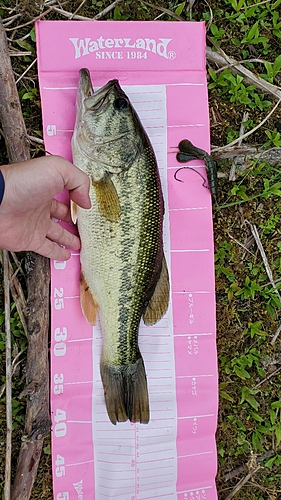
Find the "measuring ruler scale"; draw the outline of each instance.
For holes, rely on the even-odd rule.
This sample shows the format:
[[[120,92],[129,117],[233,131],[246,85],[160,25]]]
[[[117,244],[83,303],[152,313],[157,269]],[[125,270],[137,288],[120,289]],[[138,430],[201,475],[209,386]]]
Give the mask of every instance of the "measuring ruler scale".
[[[173,177],[180,165],[176,160],[177,144],[186,137],[199,147],[209,150],[209,128],[204,53],[204,25],[199,23],[47,22],[37,22],[39,73],[42,103],[45,144],[47,151],[71,159],[70,143],[74,126],[78,71],[83,65],[90,69],[94,88],[116,77],[135,108],[150,139],[157,158],[165,202],[164,231],[164,249],[169,269],[171,285],[170,303],[167,313],[156,325],[148,327],[141,323],[139,333],[139,344],[146,368],[150,406],[150,422],[146,425],[127,422],[111,425],[106,411],[99,367],[102,347],[102,334],[99,323],[94,328],[87,323],[81,311],[79,293],[80,260],[78,252],[72,252],[71,259],[64,262],[52,261],[51,298],[52,331],[51,348],[51,386],[52,444],[54,496],[55,500],[104,500],[111,498],[122,500],[148,500],[152,499],[179,500],[216,500],[215,474],[217,465],[215,439],[217,416],[217,373],[215,327],[214,273],[211,198],[209,190],[202,186],[202,178],[191,170],[185,169],[177,173],[180,182]],[[191,43],[195,54],[190,64],[182,48],[175,46],[175,53],[184,68],[173,67],[174,59],[169,59],[166,71],[159,71],[168,62],[160,60],[158,69],[147,59],[126,59],[125,69],[115,70],[96,60],[73,61],[73,53],[64,50],[60,69],[50,57],[52,50],[51,34],[56,33],[62,47],[65,39],[81,40],[89,26],[92,38],[106,40],[110,29],[111,39],[121,41],[126,28],[131,46],[136,32],[145,31],[148,39],[162,39],[160,32],[165,26],[165,38],[173,40],[175,29],[179,30],[187,48]],[[206,177],[203,161],[195,161],[189,165]],[[64,191],[58,198],[67,203],[67,196]],[[76,232],[76,227],[61,223],[70,230]],[[143,65],[145,71],[137,71],[139,62]]]

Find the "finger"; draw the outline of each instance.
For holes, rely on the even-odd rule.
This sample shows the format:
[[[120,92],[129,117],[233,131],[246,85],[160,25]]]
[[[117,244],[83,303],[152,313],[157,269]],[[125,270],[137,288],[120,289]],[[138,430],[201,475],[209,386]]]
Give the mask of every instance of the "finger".
[[[81,245],[80,244],[80,239],[75,235],[71,233],[65,229],[59,224],[51,220],[50,223],[46,236],[50,240],[59,244],[75,250],[79,250]]]
[[[51,205],[50,215],[55,218],[71,223],[71,219],[70,210],[69,206],[68,206],[61,202],[55,199],[53,199]]]
[[[30,249],[33,251],[45,257],[55,260],[62,261],[69,260],[71,256],[71,251],[62,247],[61,247],[54,242],[49,240],[46,238],[42,245],[39,248],[35,249]]]
[[[86,186],[84,185],[78,186],[78,187],[74,189],[69,191],[70,199],[74,201],[77,205],[81,206],[82,208],[89,209],[91,208],[91,202],[89,194],[90,180],[88,179]]]
[[[53,161],[55,161],[57,170],[61,175],[63,180],[64,186],[70,193],[70,198],[74,201],[80,206],[84,208],[91,208],[91,203],[89,195],[90,181],[88,176],[78,168],[67,160],[61,157],[52,156]]]

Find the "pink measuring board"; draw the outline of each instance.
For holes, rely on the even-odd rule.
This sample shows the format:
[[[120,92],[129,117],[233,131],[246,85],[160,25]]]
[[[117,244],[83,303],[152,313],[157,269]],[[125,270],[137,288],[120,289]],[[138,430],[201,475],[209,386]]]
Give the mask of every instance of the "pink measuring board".
[[[174,179],[175,170],[181,166],[176,160],[177,144],[184,138],[190,139],[198,147],[209,150],[209,125],[205,61],[205,28],[203,23],[153,22],[120,22],[40,21],[36,23],[39,75],[43,115],[44,138],[47,151],[71,159],[70,143],[74,125],[76,95],[79,69],[86,66],[90,71],[94,87],[98,88],[116,77],[132,102],[150,138],[157,157],[165,199],[164,244],[171,280],[171,297],[169,309],[162,320],[153,327],[140,326],[139,341],[147,372],[151,419],[148,425],[125,422],[114,426],[108,421],[99,371],[102,337],[99,325],[93,328],[87,324],[81,312],[79,298],[79,254],[75,251],[68,262],[52,262],[51,305],[52,315],[51,372],[52,446],[54,487],[54,499],[59,500],[152,500],[217,500],[215,480],[217,464],[215,438],[217,418],[217,361],[215,337],[215,304],[212,215],[210,191],[202,185],[202,178],[194,171],[185,169],[177,173],[182,182]],[[189,164],[206,177],[204,163],[197,161]],[[67,201],[66,193],[61,193],[60,199]]]

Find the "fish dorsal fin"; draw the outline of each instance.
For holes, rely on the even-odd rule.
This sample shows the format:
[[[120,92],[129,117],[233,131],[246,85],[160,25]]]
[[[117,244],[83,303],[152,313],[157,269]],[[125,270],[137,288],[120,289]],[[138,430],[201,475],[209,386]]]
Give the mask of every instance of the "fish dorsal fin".
[[[169,299],[169,288],[170,290],[169,282],[169,278],[167,266],[165,256],[163,256],[161,272],[157,282],[152,296],[150,299],[143,316],[144,323],[147,325],[153,325],[162,318],[166,311],[168,307]]]
[[[118,195],[115,187],[113,183],[109,174],[106,172],[102,179],[98,181],[92,180],[92,184],[94,188],[96,195],[98,206],[100,212],[105,218],[111,222],[117,222],[120,218],[120,203]]]
[[[96,324],[97,317],[98,305],[93,296],[86,281],[82,272],[81,271],[80,278],[80,298],[81,306],[83,313],[89,324],[94,325]]]
[[[70,207],[71,219],[74,225],[75,223],[76,225],[77,219],[77,205],[74,201],[70,200]]]

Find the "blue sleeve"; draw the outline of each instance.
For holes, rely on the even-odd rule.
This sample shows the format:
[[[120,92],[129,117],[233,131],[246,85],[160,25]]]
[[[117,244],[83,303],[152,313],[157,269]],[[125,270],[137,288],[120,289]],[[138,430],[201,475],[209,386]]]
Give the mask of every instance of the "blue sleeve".
[[[5,188],[5,184],[3,175],[1,169],[0,171],[0,204],[1,204],[4,194]]]

